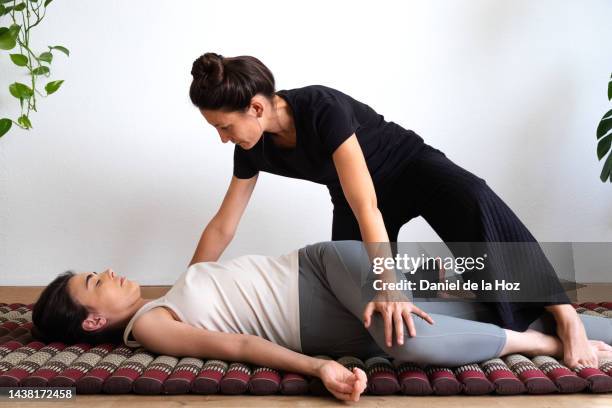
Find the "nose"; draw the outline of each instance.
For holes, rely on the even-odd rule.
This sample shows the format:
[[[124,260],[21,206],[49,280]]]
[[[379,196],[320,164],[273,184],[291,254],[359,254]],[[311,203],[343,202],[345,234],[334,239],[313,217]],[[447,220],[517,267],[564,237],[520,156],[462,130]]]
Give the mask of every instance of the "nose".
[[[106,271],[112,280],[113,279],[115,278],[115,273],[113,269],[111,268],[107,269]]]

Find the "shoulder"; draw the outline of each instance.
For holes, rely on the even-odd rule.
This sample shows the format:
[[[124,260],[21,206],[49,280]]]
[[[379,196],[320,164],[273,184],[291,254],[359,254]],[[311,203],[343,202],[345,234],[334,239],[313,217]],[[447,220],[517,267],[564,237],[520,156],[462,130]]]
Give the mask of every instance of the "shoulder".
[[[293,89],[285,91],[290,94],[294,94],[298,96],[306,97],[310,97],[314,101],[323,99],[330,98],[346,97],[347,95],[343,92],[335,88],[328,86],[320,84],[313,84],[302,87]]]
[[[143,340],[152,332],[152,328],[160,328],[177,320],[170,311],[170,310],[163,306],[156,306],[145,312],[134,321],[132,328],[132,334],[136,341],[143,344]]]

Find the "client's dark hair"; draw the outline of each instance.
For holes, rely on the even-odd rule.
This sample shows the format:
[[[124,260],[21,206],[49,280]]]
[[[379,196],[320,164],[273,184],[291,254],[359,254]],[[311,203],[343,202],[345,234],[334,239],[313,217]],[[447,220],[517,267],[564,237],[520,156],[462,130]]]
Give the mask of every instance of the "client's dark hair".
[[[72,298],[68,291],[68,280],[76,274],[72,271],[67,271],[58,275],[43,291],[33,306],[32,315],[33,326],[31,332],[33,337],[45,342],[59,341],[69,344],[84,342],[89,344],[108,343],[120,343],[122,339],[123,329],[101,329],[97,331],[85,331],[81,325],[89,313],[87,309]]]
[[[200,109],[230,111],[243,111],[248,107],[253,96],[261,92],[272,103],[275,90],[275,82],[273,74],[259,59],[249,56],[224,57],[216,53],[208,52],[197,58],[193,63],[191,71],[193,78],[189,92],[192,103]]]

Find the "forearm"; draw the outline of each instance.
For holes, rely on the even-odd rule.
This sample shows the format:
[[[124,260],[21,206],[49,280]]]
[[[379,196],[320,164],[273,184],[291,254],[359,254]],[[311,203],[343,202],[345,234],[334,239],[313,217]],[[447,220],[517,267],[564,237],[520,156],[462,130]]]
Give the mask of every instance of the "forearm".
[[[215,225],[213,220],[210,221],[203,232],[191,261],[190,261],[189,265],[200,262],[211,261],[217,261],[229,243],[231,242],[233,235],[222,231],[219,227]]]
[[[326,360],[314,358],[294,351],[257,336],[251,335],[247,335],[245,343],[241,353],[241,361],[246,361],[257,365],[274,368],[286,371],[319,377],[319,369]]]
[[[357,218],[359,222],[361,234],[369,256],[370,262],[373,263],[375,258],[379,258],[386,259],[394,257],[389,242],[388,236],[382,215],[379,209],[375,207],[365,207],[357,211]],[[379,279],[388,283],[397,281],[397,277],[394,268],[385,268],[383,272],[379,274]]]

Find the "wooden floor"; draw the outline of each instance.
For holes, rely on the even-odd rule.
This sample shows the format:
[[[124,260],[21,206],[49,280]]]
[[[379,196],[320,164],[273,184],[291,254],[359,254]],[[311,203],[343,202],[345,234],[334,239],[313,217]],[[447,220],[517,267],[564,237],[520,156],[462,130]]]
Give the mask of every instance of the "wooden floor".
[[[363,396],[358,403],[348,404],[363,407],[418,407],[437,408],[441,407],[456,408],[581,408],[612,408],[612,393],[599,395],[595,394],[582,393],[563,395],[557,394],[540,396],[536,395],[506,396],[487,395],[483,396],[428,396],[424,397],[406,396]],[[279,407],[307,407],[340,406],[347,404],[330,398],[307,396],[232,396],[214,395],[210,396],[190,395],[168,396],[144,396],[132,394],[122,395],[79,395],[70,402],[63,402],[68,405],[81,404],[90,408],[111,408],[196,407],[264,407],[268,408]],[[28,287],[0,286],[0,302],[11,303],[34,303],[43,287]],[[587,286],[578,290],[577,302],[594,301],[612,301],[612,284],[587,284]],[[59,407],[61,404],[34,401],[17,403],[6,400],[0,400],[0,406],[21,407],[40,407],[48,405]],[[155,298],[164,294],[170,288],[167,286],[142,286],[142,297],[147,298]]]
[[[144,408],[163,407],[167,408],[176,407],[233,407],[240,408],[247,407],[251,408],[258,407],[316,407],[352,405],[357,407],[373,407],[388,408],[392,407],[431,408],[517,408],[612,408],[612,394],[601,395],[579,394],[536,396],[538,395],[508,396],[428,396],[424,397],[406,396],[387,396],[383,397],[369,396],[362,397],[358,403],[347,403],[330,398],[297,396],[223,396],[219,395],[207,396],[190,395],[176,396],[144,396],[129,394],[127,395],[78,395],[70,402],[65,402],[61,405],[74,405],[78,404],[90,408]],[[25,407],[60,406],[60,404],[36,402],[11,403],[0,401],[0,406]]]

